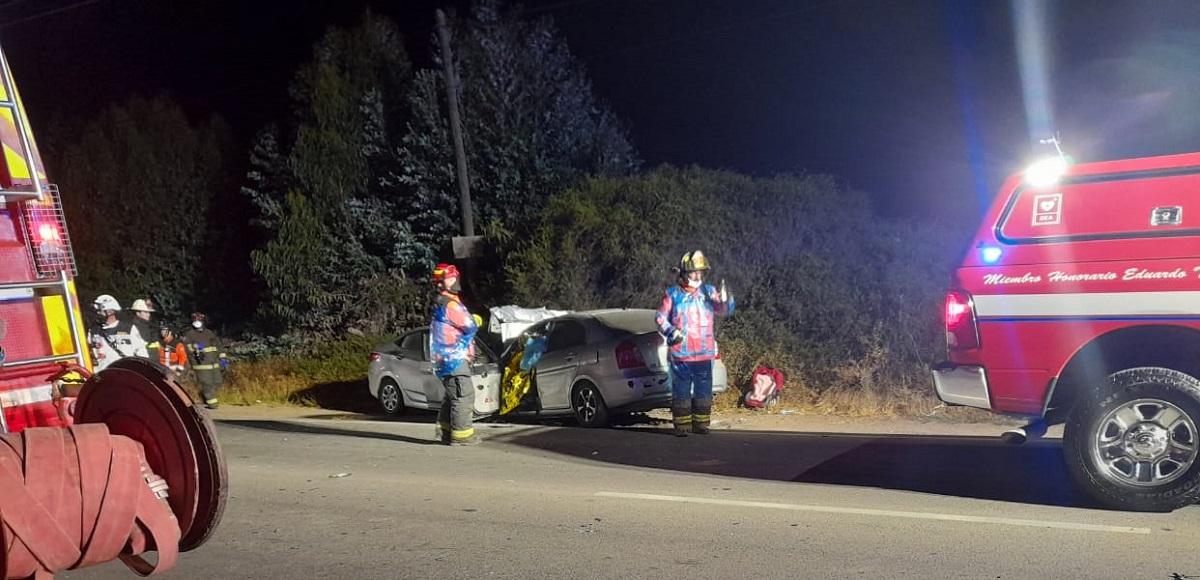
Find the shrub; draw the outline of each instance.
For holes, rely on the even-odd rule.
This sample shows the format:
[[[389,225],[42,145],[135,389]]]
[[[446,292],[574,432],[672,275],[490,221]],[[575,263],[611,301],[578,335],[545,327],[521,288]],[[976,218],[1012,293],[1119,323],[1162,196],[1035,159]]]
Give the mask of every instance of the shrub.
[[[708,281],[728,280],[738,302],[735,314],[718,324],[718,337],[733,387],[745,388],[755,367],[765,364],[781,369],[789,379],[784,398],[791,404],[844,411],[851,407],[883,412],[906,412],[930,408],[935,402],[928,384],[927,366],[944,350],[939,311],[946,271],[967,232],[962,228],[879,217],[863,195],[840,188],[830,177],[809,175],[754,179],[738,174],[694,168],[661,167],[651,173],[627,178],[596,178],[550,201],[536,236],[512,253],[505,267],[515,298],[522,303],[570,309],[656,306],[665,287],[677,281],[672,269],[687,250],[702,248],[714,265]]]

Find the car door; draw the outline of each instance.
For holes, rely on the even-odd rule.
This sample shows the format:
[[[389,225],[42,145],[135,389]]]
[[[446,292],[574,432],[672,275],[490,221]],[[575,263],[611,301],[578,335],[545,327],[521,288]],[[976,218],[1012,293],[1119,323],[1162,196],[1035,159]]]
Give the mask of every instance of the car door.
[[[432,375],[432,368],[426,353],[429,334],[427,330],[418,330],[403,336],[397,343],[398,349],[397,376],[407,401],[418,407],[426,407],[429,403],[429,391],[427,383]]]
[[[437,377],[432,368],[430,347],[431,348],[429,329],[424,329],[423,352],[423,362],[421,367],[423,394],[430,408],[435,409],[439,407],[444,396],[444,386],[440,378]]]
[[[586,328],[581,321],[570,319],[551,320],[546,349],[537,363],[536,386],[543,409],[561,409],[570,407],[570,388],[576,375],[587,336]]]
[[[480,339],[475,338],[475,356],[472,366],[472,379],[473,391],[475,395],[473,408],[476,416],[489,416],[499,411],[500,403],[499,387],[501,378],[498,359],[494,354]]]

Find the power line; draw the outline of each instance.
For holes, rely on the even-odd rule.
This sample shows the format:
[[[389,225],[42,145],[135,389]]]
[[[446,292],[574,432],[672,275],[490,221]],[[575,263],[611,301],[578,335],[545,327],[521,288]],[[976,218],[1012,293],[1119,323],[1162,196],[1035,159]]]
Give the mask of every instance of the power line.
[[[82,0],[82,1],[71,4],[39,13],[26,17],[0,24],[0,29],[7,28],[19,24],[72,10],[100,2],[105,0]],[[15,0],[3,6],[8,6],[25,0]]]

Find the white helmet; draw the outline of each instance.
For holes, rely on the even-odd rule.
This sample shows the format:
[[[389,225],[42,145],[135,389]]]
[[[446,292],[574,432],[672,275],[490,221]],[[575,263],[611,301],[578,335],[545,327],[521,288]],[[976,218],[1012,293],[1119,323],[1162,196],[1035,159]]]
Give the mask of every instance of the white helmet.
[[[129,309],[129,310],[133,311],[150,312],[152,313],[157,311],[153,307],[149,305],[147,300],[143,299],[136,299],[132,304]]]
[[[110,295],[101,295],[92,303],[96,311],[112,311],[116,312],[121,310],[121,307],[118,301]]]

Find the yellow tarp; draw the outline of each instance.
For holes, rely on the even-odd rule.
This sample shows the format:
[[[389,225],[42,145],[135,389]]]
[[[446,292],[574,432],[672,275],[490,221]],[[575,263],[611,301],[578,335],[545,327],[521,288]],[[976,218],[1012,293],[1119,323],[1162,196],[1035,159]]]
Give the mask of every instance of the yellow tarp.
[[[516,408],[531,389],[533,382],[533,371],[526,371],[522,369],[522,363],[526,351],[523,347],[519,352],[515,353],[504,370],[501,382],[501,402],[499,414],[503,415],[509,413]]]

